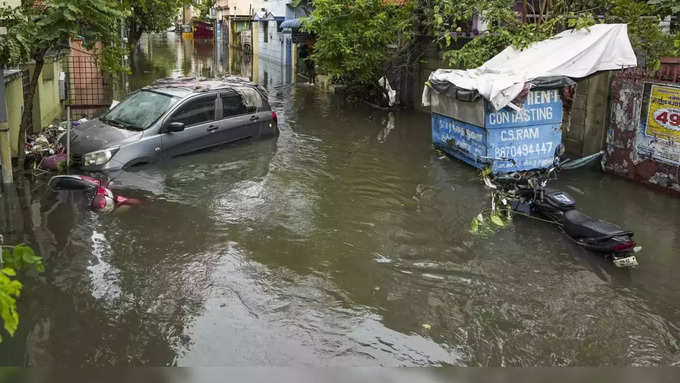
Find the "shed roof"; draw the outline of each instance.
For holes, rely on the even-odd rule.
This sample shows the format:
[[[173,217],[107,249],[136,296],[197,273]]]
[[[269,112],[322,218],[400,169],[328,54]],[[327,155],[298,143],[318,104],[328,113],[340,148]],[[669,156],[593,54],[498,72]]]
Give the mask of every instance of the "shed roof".
[[[299,18],[294,18],[292,19],[287,19],[282,22],[280,26],[281,29],[288,28],[295,29],[300,27],[303,21]]]

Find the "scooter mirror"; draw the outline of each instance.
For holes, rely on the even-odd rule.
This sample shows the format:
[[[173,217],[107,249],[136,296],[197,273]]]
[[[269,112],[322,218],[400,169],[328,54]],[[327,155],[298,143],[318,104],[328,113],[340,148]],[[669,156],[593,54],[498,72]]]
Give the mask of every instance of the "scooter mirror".
[[[54,190],[58,191],[65,190],[87,190],[95,188],[99,185],[91,181],[80,176],[74,175],[59,175],[51,178],[48,183],[48,186]]]

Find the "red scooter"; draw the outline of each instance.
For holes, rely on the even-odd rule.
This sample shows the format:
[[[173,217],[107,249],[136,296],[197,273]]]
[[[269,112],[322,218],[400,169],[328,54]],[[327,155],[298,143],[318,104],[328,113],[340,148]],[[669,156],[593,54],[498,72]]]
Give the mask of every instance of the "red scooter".
[[[104,183],[100,180],[92,177],[80,175],[59,175],[51,178],[48,184],[51,189],[57,191],[84,191],[90,200],[89,205],[93,210],[107,213],[122,205],[138,205],[141,201],[137,199],[129,198],[114,194],[108,187],[110,183]]]

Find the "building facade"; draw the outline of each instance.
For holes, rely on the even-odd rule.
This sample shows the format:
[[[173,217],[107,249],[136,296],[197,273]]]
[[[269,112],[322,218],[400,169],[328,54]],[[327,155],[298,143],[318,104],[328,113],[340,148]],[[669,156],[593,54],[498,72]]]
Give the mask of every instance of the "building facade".
[[[290,0],[256,0],[254,4],[254,11],[252,24],[254,51],[256,55],[258,77],[261,82],[272,83],[286,83],[294,81],[294,72],[297,54],[297,47],[293,39],[292,29],[285,27],[286,23],[306,15],[301,7],[293,7]],[[277,78],[282,75],[286,78]]]

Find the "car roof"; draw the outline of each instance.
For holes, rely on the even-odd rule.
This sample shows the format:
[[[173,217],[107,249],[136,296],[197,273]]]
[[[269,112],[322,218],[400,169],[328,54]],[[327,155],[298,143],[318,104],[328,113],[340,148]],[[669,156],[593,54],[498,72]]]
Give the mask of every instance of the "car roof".
[[[183,77],[173,77],[160,79],[156,81],[151,85],[143,88],[145,90],[150,90],[174,96],[183,97],[193,94],[223,89],[231,89],[235,87],[246,87],[255,89],[264,94],[264,90],[255,83],[244,78],[233,76],[227,76],[219,78]]]

